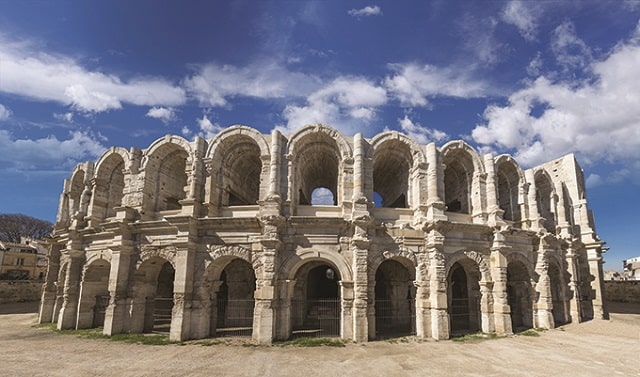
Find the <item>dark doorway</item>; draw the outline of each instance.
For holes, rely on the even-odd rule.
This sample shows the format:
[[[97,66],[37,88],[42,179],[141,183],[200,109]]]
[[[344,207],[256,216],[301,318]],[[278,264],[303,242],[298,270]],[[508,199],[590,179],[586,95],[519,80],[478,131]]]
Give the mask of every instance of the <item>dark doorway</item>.
[[[393,260],[387,260],[380,265],[376,272],[375,298],[376,334],[377,339],[392,337],[404,336],[415,334],[415,295],[413,294],[411,273],[403,264]]]
[[[340,304],[339,275],[334,267],[320,262],[312,262],[300,268],[296,275],[298,283],[295,288],[291,307],[293,336],[312,336],[331,337],[340,335],[340,317],[341,311]]]

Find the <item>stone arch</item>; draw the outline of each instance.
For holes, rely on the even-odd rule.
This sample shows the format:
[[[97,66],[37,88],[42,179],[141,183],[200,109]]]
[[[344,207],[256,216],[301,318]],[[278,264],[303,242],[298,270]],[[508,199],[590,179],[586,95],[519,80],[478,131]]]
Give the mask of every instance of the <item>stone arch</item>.
[[[335,129],[321,125],[303,127],[290,138],[287,150],[291,160],[291,169],[289,173],[289,196],[295,205],[311,205],[311,195],[316,188],[324,187],[333,193],[334,205],[340,205],[346,193],[342,193],[344,185],[343,178],[344,165],[347,160],[352,162],[352,149],[345,139]]]
[[[249,263],[252,267],[256,276],[261,276],[262,272],[262,265],[260,261],[253,253],[250,249],[237,245],[209,245],[207,249],[208,251],[208,255],[204,262],[204,269],[206,272],[207,279],[218,280],[222,271],[228,263],[235,259],[239,259]]]
[[[93,253],[87,259],[83,268],[82,277],[79,296],[76,329],[85,328],[100,327],[104,325],[105,313],[110,300],[109,283],[111,264],[110,258],[103,258],[103,254],[101,253]]]
[[[112,255],[111,250],[106,250],[102,251],[90,253],[87,253],[86,261],[85,264],[85,268],[90,265],[96,261],[103,260],[109,263],[111,263]]]
[[[72,173],[71,178],[66,182],[66,186],[63,195],[63,204],[61,216],[61,222],[65,224],[71,224],[72,221],[79,219],[79,217],[85,214],[88,198],[85,197],[85,191],[88,187],[91,173],[86,163],[76,165]]]
[[[253,129],[245,126],[234,126],[217,135],[208,149],[206,155],[209,159],[208,169],[210,173],[207,179],[207,195],[210,205],[215,209],[223,206],[240,205],[255,205],[260,199],[260,193],[266,191],[265,184],[269,181],[265,175],[269,171],[262,166],[270,161],[270,152],[269,147],[263,136]]]
[[[369,261],[367,270],[369,282],[375,280],[375,275],[378,268],[385,260],[395,260],[401,263],[405,267],[409,269],[415,269],[417,266],[417,258],[414,252],[405,248],[400,248],[396,250],[386,250],[376,255]],[[415,277],[415,270],[414,272],[414,279]]]
[[[130,165],[130,158],[129,154],[125,149],[113,147],[102,155],[96,164],[92,201],[90,216],[102,220],[116,215],[115,208],[121,206],[123,201],[125,184],[124,175],[125,167]]]
[[[485,173],[483,165],[478,155],[473,148],[461,140],[449,142],[442,147],[441,152],[441,160],[445,166],[444,175],[444,196],[447,211],[471,214],[482,210],[481,205],[481,200],[472,200],[478,198],[480,193],[480,183],[477,178]]]
[[[556,234],[555,202],[556,194],[554,185],[550,174],[545,169],[541,168],[534,171],[534,182],[536,202],[539,216],[545,220],[542,223],[543,227],[550,233]]]
[[[492,281],[490,273],[489,264],[485,255],[477,251],[471,250],[462,249],[454,253],[447,258],[445,266],[445,271],[447,271],[447,276],[450,272],[451,268],[455,263],[465,259],[469,259],[477,268],[480,274],[482,281]]]
[[[507,257],[507,303],[510,308],[510,317],[513,331],[518,332],[533,327],[534,321],[534,317],[533,302],[535,301],[536,293],[533,287],[536,277],[535,272],[530,261],[522,253],[510,253]]]
[[[523,220],[520,206],[520,201],[521,189],[525,181],[524,173],[515,160],[510,156],[504,154],[496,157],[495,162],[496,182],[498,205],[503,211],[503,219],[518,223]]]
[[[551,293],[552,307],[552,314],[555,326],[555,327],[567,323],[569,319],[568,306],[568,299],[567,295],[568,287],[566,279],[564,275],[566,271],[563,267],[563,261],[560,257],[550,256],[548,259],[548,263],[547,268]]]
[[[145,195],[143,203],[144,210],[153,213],[168,210],[177,210],[181,208],[180,201],[186,198],[188,181],[187,160],[193,156],[192,148],[186,140],[177,136],[166,135],[166,137],[156,140],[147,150],[143,159],[143,165],[145,173]]]
[[[174,246],[163,246],[145,245],[140,246],[140,251],[136,267],[136,269],[139,270],[141,266],[150,260],[154,258],[158,259],[158,258],[170,263],[175,270],[176,266],[175,256],[178,249]]]
[[[171,252],[171,247],[161,248],[152,248],[146,247],[140,254],[140,258],[136,266],[133,282],[131,320],[130,331],[134,333],[155,331],[168,333],[173,317],[175,274],[176,267],[175,262],[175,254]]]
[[[353,281],[353,274],[350,266],[344,258],[340,254],[332,252],[311,250],[298,251],[295,255],[293,255],[288,257],[283,263],[279,270],[279,274],[283,280],[293,280],[301,266],[309,262],[314,261],[323,262],[331,266],[336,269],[340,276],[340,279],[346,281]]]
[[[423,152],[417,144],[406,136],[395,131],[389,131],[378,135],[371,140],[370,147],[367,152],[367,160],[371,160],[373,173],[373,186],[372,190],[380,196],[382,201],[381,206],[401,208],[412,207],[418,199],[412,197],[413,178],[411,173],[415,167],[425,163],[426,159]]]
[[[460,250],[449,257],[446,265],[448,310],[451,333],[454,336],[477,331],[483,327],[481,316],[481,301],[488,301],[487,292],[482,291],[480,283],[490,281],[488,265],[483,255],[474,251]]]

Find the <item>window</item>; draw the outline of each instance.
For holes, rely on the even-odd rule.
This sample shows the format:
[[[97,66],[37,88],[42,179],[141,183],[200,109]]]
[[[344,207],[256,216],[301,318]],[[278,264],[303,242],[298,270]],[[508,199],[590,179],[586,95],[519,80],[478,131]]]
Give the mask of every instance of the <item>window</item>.
[[[23,266],[24,264],[25,258],[16,258],[16,266]]]

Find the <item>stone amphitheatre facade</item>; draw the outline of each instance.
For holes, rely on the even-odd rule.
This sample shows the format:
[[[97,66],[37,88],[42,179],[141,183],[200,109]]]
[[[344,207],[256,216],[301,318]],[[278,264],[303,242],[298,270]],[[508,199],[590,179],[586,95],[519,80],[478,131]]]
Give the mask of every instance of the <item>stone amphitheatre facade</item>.
[[[337,336],[359,342],[391,336],[414,335],[421,338],[446,339],[459,334],[478,331],[508,334],[532,327],[552,328],[563,323],[608,317],[603,298],[602,260],[603,242],[596,236],[592,214],[587,205],[583,173],[572,154],[524,171],[509,155],[480,155],[463,141],[422,145],[397,132],[384,132],[368,140],[359,133],[350,138],[325,125],[310,125],[287,137],[276,130],[266,135],[244,125],[227,128],[211,140],[196,138],[193,142],[169,134],[143,150],[112,147],[95,162],[80,163],[65,182],[54,232],[50,241],[49,267],[38,321],[56,323],[59,329],[101,327],[106,335],[166,331],[174,341],[229,335],[246,335],[263,344],[300,335]],[[315,203],[321,190],[330,202],[320,205]]]

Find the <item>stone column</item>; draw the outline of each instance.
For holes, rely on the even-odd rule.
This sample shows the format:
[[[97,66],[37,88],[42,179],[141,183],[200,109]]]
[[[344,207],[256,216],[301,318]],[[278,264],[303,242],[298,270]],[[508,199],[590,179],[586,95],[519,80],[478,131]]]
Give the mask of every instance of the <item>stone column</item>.
[[[557,210],[557,216],[558,220],[557,225],[560,231],[559,233],[563,238],[567,239],[571,237],[571,227],[568,221],[565,206],[565,201],[563,184],[560,182],[556,182],[555,187],[556,192],[558,197]]]
[[[444,236],[437,229],[432,229],[427,236],[427,248],[429,263],[429,272],[430,282],[429,293],[431,320],[431,337],[437,340],[449,339],[450,333],[448,306],[447,283],[445,260],[443,253]]]
[[[262,268],[262,276],[259,278],[255,294],[255,302],[253,328],[253,339],[261,344],[271,344],[276,335],[275,330],[276,314],[274,310],[276,299],[275,274],[276,259],[278,252],[282,247],[281,241],[276,238],[266,238],[261,241],[261,250],[258,257],[261,262]]]
[[[280,298],[278,306],[278,322],[276,328],[276,338],[280,340],[285,340],[289,338],[292,330],[291,311],[291,300],[295,286],[297,280],[280,280],[278,283],[278,289]]]
[[[351,281],[338,281],[341,293],[341,310],[340,335],[342,339],[353,339],[353,328],[354,318],[353,313],[354,291],[354,283]]]
[[[584,245],[586,246],[590,274],[594,277],[591,281],[592,301],[594,319],[609,319],[609,314],[606,306],[606,302],[604,286],[603,267],[603,259],[601,253],[603,242],[597,242]]]
[[[54,321],[54,310],[57,293],[57,279],[59,274],[60,264],[60,252],[62,245],[53,242],[48,245],[49,250],[48,255],[48,261],[46,279],[43,285],[43,291],[41,299],[39,314],[38,323],[50,323]]]
[[[416,279],[414,283],[415,289],[415,323],[416,337],[425,339],[431,335],[429,332],[431,328],[431,305],[429,297],[430,295],[430,286],[428,270],[429,266],[429,256],[424,250],[424,248],[420,248],[416,256],[417,258]]]
[[[568,247],[566,255],[566,260],[568,267],[568,271],[570,275],[569,280],[569,288],[572,294],[569,300],[569,307],[570,321],[582,322],[581,307],[581,297],[578,282],[578,269],[576,264],[576,260],[578,256],[575,251],[576,245],[573,244]]]
[[[483,280],[479,282],[481,298],[480,299],[481,325],[481,330],[485,333],[490,333],[495,332],[495,327],[493,307],[493,282]]]
[[[500,232],[495,232],[493,244],[491,248],[490,264],[492,280],[494,281],[493,290],[493,306],[495,330],[497,334],[502,335],[513,334],[512,324],[510,315],[511,311],[508,301],[508,295],[507,288],[508,284],[507,277],[507,270],[508,264],[505,254],[510,248],[504,242],[504,237]]]
[[[280,132],[274,129],[271,134],[270,160],[269,189],[269,196],[280,196],[280,171],[281,167],[280,162],[281,149],[280,144],[281,136]]]
[[[488,217],[488,226],[495,226],[504,222],[502,218],[504,211],[499,207],[498,202],[497,194],[496,175],[494,161],[492,154],[486,154],[484,157],[484,165],[487,176],[486,177],[486,198]]]
[[[130,279],[131,272],[135,267],[135,263],[133,260],[135,253],[132,238],[134,237],[128,231],[126,225],[122,225],[118,232],[119,234],[114,237],[113,244],[118,245],[111,248],[112,254],[108,288],[110,296],[110,301],[105,313],[105,319],[103,333],[108,336],[125,332],[129,329],[130,310],[131,299],[129,298],[130,286],[133,282]],[[122,207],[123,216],[127,216],[132,217],[134,212],[132,208]]]
[[[69,259],[64,289],[64,299],[60,313],[58,318],[57,327],[58,330],[67,329],[71,329],[75,327],[76,323],[79,295],[79,286],[81,277],[82,267],[84,260],[84,253],[79,250],[71,249],[63,252]]]
[[[440,220],[446,220],[446,216],[444,214],[445,207],[444,198],[444,167],[440,164],[435,143],[431,143],[426,146],[427,170],[427,209],[427,219],[431,221]]]
[[[93,309],[96,303],[96,298],[95,294],[96,290],[96,282],[87,282],[87,266],[84,266],[81,273],[81,277],[76,322],[75,328],[80,329],[91,328],[93,324],[94,311]]]
[[[174,341],[183,341],[191,338],[190,330],[193,289],[193,280],[196,250],[191,246],[177,248],[175,259],[174,300],[171,322],[170,333],[170,339]]]
[[[368,281],[368,255],[370,243],[368,240],[358,240],[354,239],[352,242],[353,260],[354,288],[353,315],[353,340],[357,342],[368,342],[369,334],[368,298],[369,294]]]
[[[537,232],[543,229],[541,225],[541,219],[539,211],[537,206],[535,178],[534,177],[533,170],[530,169],[525,171],[525,180],[529,183],[527,199],[528,209],[528,217],[527,219],[530,225],[530,229]]]
[[[88,224],[89,227],[96,227],[106,216],[108,200],[108,194],[107,183],[105,179],[95,177],[91,179],[92,192],[88,210],[87,212]]]
[[[540,240],[540,249],[538,253],[538,259],[536,265],[536,271],[539,276],[538,282],[535,287],[538,297],[535,307],[536,318],[533,322],[537,322],[535,327],[540,327],[550,329],[555,327],[552,309],[553,309],[553,301],[551,289],[551,281],[548,274],[549,262],[549,254],[553,252],[553,249],[544,238]],[[550,234],[547,238],[553,238]]]

